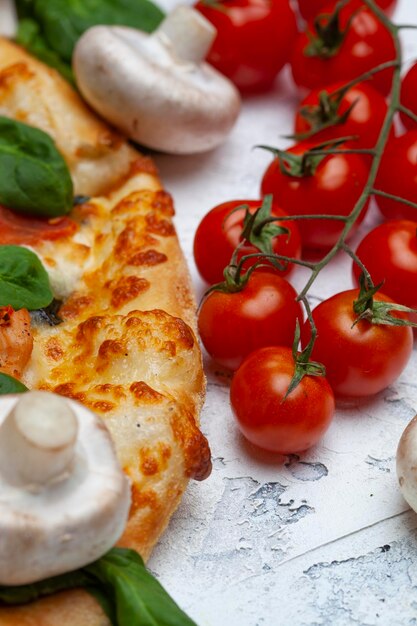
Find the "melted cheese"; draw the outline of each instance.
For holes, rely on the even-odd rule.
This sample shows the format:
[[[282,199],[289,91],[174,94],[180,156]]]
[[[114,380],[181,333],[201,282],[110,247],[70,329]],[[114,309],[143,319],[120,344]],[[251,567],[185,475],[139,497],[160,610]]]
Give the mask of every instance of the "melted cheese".
[[[191,319],[194,304],[188,290],[187,277],[172,222],[173,210],[171,197],[160,189],[156,178],[151,189],[130,190],[145,184],[151,186],[147,176],[136,175],[111,195],[93,199],[75,208],[73,216],[80,228],[72,237],[53,242],[41,242],[34,248],[50,275],[56,295],[65,299],[59,313],[65,323],[55,327],[37,325],[34,329],[34,351],[23,378],[28,387],[49,390],[80,401],[105,419],[113,437],[120,462],[132,480],[132,508],[129,523],[122,541],[146,555],[190,477],[203,478],[210,469],[210,457],[208,447],[195,422],[204,386],[200,351],[193,330],[176,315],[186,312]]]

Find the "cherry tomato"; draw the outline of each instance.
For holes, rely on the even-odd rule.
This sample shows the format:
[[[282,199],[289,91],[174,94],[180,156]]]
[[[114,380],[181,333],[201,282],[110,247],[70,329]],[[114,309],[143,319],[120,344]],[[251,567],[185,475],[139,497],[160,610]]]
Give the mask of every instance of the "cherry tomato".
[[[229,263],[235,249],[240,242],[243,227],[244,209],[231,213],[236,207],[246,204],[252,214],[262,204],[262,200],[233,200],[214,207],[203,219],[197,229],[194,241],[194,258],[200,274],[204,280],[211,284],[223,281],[223,270]],[[275,253],[299,259],[301,255],[301,240],[298,228],[294,221],[273,222],[288,229],[289,233],[280,235],[273,239],[273,249]],[[257,248],[249,244],[243,247],[239,256],[239,260],[242,256],[258,252]],[[272,214],[277,217],[286,215],[279,207],[272,207]],[[288,263],[285,269],[278,272],[282,275],[286,275],[294,267]],[[257,258],[245,262],[245,269],[256,263]]]
[[[368,8],[362,6],[348,24],[352,16],[348,4],[340,10],[340,26],[342,31],[347,30],[346,34],[338,47],[334,42],[334,37],[321,48],[323,52],[309,55],[313,45],[319,42],[317,32],[313,23],[309,23],[307,30],[298,36],[294,47],[292,59],[292,71],[295,82],[298,86],[313,89],[339,81],[348,81],[354,79],[382,63],[395,60],[396,56],[395,48],[392,36],[389,31]],[[393,69],[389,68],[375,74],[372,80],[372,85],[386,96],[390,92],[393,74]],[[323,11],[331,14],[331,7],[327,12],[327,5]]]
[[[245,356],[256,349],[268,345],[292,345],[297,319],[301,322],[303,318],[301,305],[296,300],[297,294],[292,286],[283,278],[273,272],[255,270],[243,290],[233,293],[211,292],[203,302],[198,315],[198,327],[203,344],[212,358],[220,364],[233,370],[239,366]]]
[[[382,224],[368,233],[357,248],[357,255],[370,273],[374,284],[378,284],[384,281],[383,288],[384,293],[398,303],[417,309],[417,221],[390,221]],[[354,277],[358,285],[361,271],[358,265],[354,262],[353,267]]]
[[[299,8],[302,15],[306,20],[311,20],[322,12],[323,7],[330,7],[334,8],[337,4],[337,0],[333,0],[330,4],[327,0],[298,0]],[[386,12],[391,15],[396,5],[397,0],[376,0],[376,4]],[[356,9],[358,5],[363,4],[358,0],[351,0],[348,5],[352,10]]]
[[[282,172],[278,160],[274,160],[265,172],[262,182],[261,191],[263,195],[273,194],[275,202],[286,212],[290,215],[319,215],[324,214],[346,216],[350,214],[362,193],[368,177],[368,168],[361,156],[353,154],[334,154],[324,157],[313,174],[302,177],[290,176]],[[319,219],[299,220],[298,225],[301,235],[303,248],[316,249],[328,249],[336,243],[342,231],[344,223],[340,221]],[[288,150],[292,154],[301,155],[311,146],[301,143]],[[350,234],[364,217],[366,211],[365,207]]]
[[[291,8],[288,0],[222,0],[220,5],[206,3],[201,1],[197,2],[196,7],[217,29],[217,36],[207,58],[208,62],[232,80],[241,91],[261,91],[269,88],[280,70],[289,59],[297,31],[295,16]]]
[[[234,375],[231,386],[231,402],[233,411],[242,434],[252,443],[264,449],[283,454],[301,452],[316,444],[328,428],[333,417],[335,405],[333,392],[325,377],[306,375],[295,389],[283,400],[294,373],[294,361],[291,349],[284,347],[266,347],[252,353],[248,356]]]
[[[390,326],[379,324],[373,324],[364,319],[353,325],[357,317],[352,304],[359,294],[359,290],[349,290],[337,294],[319,304],[313,311],[313,317],[318,332],[311,358],[323,364],[326,368],[326,376],[336,396],[366,396],[378,393],[396,380],[405,367],[411,355],[413,347],[413,333],[411,328],[406,326]],[[306,321],[301,332],[302,345],[306,346],[311,336],[310,324]],[[393,302],[386,296],[379,292],[373,297],[375,301]],[[407,320],[407,313],[391,312],[397,317]]]
[[[412,66],[403,79],[401,90],[401,104],[417,115],[417,63]],[[408,116],[402,112],[400,112],[401,120],[406,129],[411,130],[417,129],[417,123]]]
[[[389,140],[382,158],[375,184],[376,189],[403,198],[417,204],[417,130],[408,132],[403,136]],[[376,199],[379,209],[386,218],[393,219],[406,219],[415,220],[417,216],[417,209],[395,200],[385,198],[377,195]]]
[[[348,89],[342,97],[338,97],[337,90],[343,87],[343,81],[330,86],[313,90],[301,103],[296,114],[295,125],[295,131],[299,136],[315,129],[315,125],[331,124],[329,126],[313,134],[314,141],[323,141],[340,137],[357,136],[356,140],[348,143],[355,147],[365,149],[373,148],[377,142],[387,111],[387,105],[383,96],[368,83],[361,83]],[[347,119],[343,118],[350,109]]]

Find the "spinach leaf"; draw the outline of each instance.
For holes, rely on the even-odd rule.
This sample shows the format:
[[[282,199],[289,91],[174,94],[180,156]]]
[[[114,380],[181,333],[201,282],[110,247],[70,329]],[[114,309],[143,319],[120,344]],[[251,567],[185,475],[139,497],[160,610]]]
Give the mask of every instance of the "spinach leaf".
[[[127,549],[115,548],[93,564],[83,568],[89,573],[106,589],[108,598],[112,598],[116,608],[117,626],[195,626],[194,622],[176,605],[157,580],[147,571],[141,558],[136,552]]]
[[[165,591],[160,584],[146,569],[142,559],[135,551],[121,548],[113,548],[108,553],[92,564],[73,572],[54,577],[37,583],[18,587],[0,587],[0,602],[10,605],[23,604],[58,591],[84,586],[99,602],[114,626],[197,626],[194,622],[181,610]]]
[[[55,217],[69,213],[73,204],[73,185],[67,165],[50,137],[42,131],[17,121],[0,116],[0,203],[14,210],[27,214],[46,217]]]
[[[17,37],[17,42],[26,47],[29,51],[57,69],[67,78],[72,79],[71,60],[74,47],[77,41],[84,31],[93,26],[98,24],[131,26],[150,33],[157,27],[164,17],[164,13],[149,0],[17,0],[18,13],[21,20]],[[33,24],[27,25],[27,17],[38,27],[35,33]]]
[[[0,603],[8,605],[19,605],[28,603],[60,591],[82,587],[90,585],[92,581],[81,569],[76,571],[71,572],[40,581],[35,583],[21,586],[5,586],[0,587]]]
[[[7,394],[21,393],[27,391],[28,391],[27,387],[22,383],[18,380],[0,371],[0,395]]]
[[[31,251],[23,247],[11,245],[1,245],[0,250],[0,306],[10,305],[15,309],[26,308],[30,310],[38,309],[49,305],[53,298],[48,275],[38,257]]]
[[[33,18],[25,18],[19,21],[18,31],[16,41],[18,43],[43,62],[59,71],[68,82],[75,86],[75,79],[70,64],[64,62],[58,54],[51,48],[41,33],[40,25]]]

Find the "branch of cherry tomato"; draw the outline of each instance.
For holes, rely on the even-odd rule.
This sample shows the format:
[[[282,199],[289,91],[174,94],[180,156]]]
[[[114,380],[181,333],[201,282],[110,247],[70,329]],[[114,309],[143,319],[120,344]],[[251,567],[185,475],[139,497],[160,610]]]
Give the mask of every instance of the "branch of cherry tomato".
[[[304,101],[297,117],[295,138],[302,142],[285,151],[269,148],[276,157],[262,180],[263,205],[256,201],[228,203],[215,208],[201,223],[196,235],[194,252],[197,265],[203,277],[214,286],[199,312],[199,329],[204,345],[220,364],[237,371],[232,381],[231,402],[241,430],[250,441],[264,448],[283,453],[301,451],[315,443],[329,425],[334,409],[334,394],[341,396],[372,395],[385,388],[398,377],[410,357],[413,343],[412,326],[417,318],[417,311],[401,303],[404,296],[389,298],[380,291],[384,281],[372,281],[378,274],[378,262],[373,262],[378,244],[387,257],[389,245],[380,243],[375,231],[384,230],[386,240],[393,235],[393,222],[388,222],[367,234],[356,253],[346,241],[364,216],[371,196],[377,197],[380,209],[387,217],[393,202],[415,211],[417,203],[398,194],[398,185],[387,189],[385,182],[396,161],[395,149],[386,150],[393,136],[394,117],[398,111],[407,130],[417,128],[417,70],[413,68],[401,84],[402,55],[398,32],[406,25],[395,26],[383,11],[393,5],[393,0],[341,0],[332,18],[317,18],[293,54],[293,75],[296,83],[307,86],[322,62],[316,59],[316,46],[310,46],[314,29],[325,43],[325,58],[330,58],[329,75],[337,76],[341,70],[337,56],[344,39],[353,47],[360,35],[354,28],[355,16],[362,12],[363,19],[374,20],[384,31],[377,53],[383,55],[373,67],[339,83],[334,78],[332,89],[317,88]],[[354,262],[354,274],[361,288],[338,293],[311,310],[307,295],[318,276],[341,250]],[[331,159],[351,171],[351,178],[336,190],[327,214],[314,194],[321,186],[313,181],[322,175]],[[202,253],[201,241],[213,234],[215,221],[224,231],[227,220],[228,246],[233,239],[236,248],[229,266],[226,246],[217,250],[215,263]],[[303,266],[312,272],[299,295],[283,277],[293,265]],[[373,118],[361,127],[357,119],[349,126],[360,98],[374,102]],[[318,263],[301,259],[298,223],[306,247],[327,249]],[[416,223],[401,222],[403,245],[417,248]],[[304,202],[299,206],[305,213],[291,214],[297,180],[306,187]],[[340,124],[361,129],[357,136],[334,139],[333,129]],[[312,65],[296,62],[307,42]],[[346,197],[352,210],[333,212]],[[216,264],[226,268],[223,283],[217,270],[208,268]],[[273,204],[270,194],[277,195],[284,212]],[[379,95],[366,81],[371,78],[384,95]],[[401,282],[388,276],[391,292]],[[343,371],[345,360],[354,374],[349,377]],[[406,135],[398,140],[406,150],[408,140]],[[388,107],[384,99],[390,84],[391,88]],[[300,10],[307,10],[303,0],[299,0]],[[301,303],[308,315],[304,323]],[[233,293],[233,307],[226,299]],[[314,0],[320,7],[327,0]],[[330,21],[332,33],[325,32]],[[357,198],[356,188],[363,189]]]

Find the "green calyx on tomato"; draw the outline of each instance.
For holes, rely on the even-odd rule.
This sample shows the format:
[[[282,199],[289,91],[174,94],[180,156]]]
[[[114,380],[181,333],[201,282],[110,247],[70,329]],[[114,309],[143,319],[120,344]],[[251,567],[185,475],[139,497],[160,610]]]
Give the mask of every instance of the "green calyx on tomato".
[[[272,152],[278,161],[281,173],[287,176],[298,178],[303,178],[314,175],[319,165],[326,157],[338,153],[333,149],[340,146],[347,141],[353,139],[353,137],[343,137],[341,138],[331,139],[316,145],[307,149],[300,154],[295,154],[291,152],[264,145],[260,145],[256,147]]]
[[[346,123],[354,107],[356,106],[358,99],[354,100],[350,105],[343,113],[339,113],[340,106],[345,95],[350,86],[346,86],[335,91],[331,92],[324,90],[319,93],[317,105],[306,105],[301,108],[299,112],[300,116],[306,120],[310,128],[308,132],[300,134],[296,134],[294,138],[299,141],[308,138],[317,133],[331,127],[338,125],[342,125]]]
[[[249,207],[246,207],[246,212],[243,223],[242,238],[257,248],[263,253],[269,255],[273,254],[273,238],[280,235],[290,235],[289,229],[274,223],[279,219],[272,215],[272,211],[273,197],[271,193],[264,197],[262,205],[253,213],[250,212]]]
[[[298,347],[300,342],[301,334],[300,325],[297,318],[293,345],[292,350],[295,366],[294,374],[282,402],[295,390],[305,376],[326,376],[326,369],[324,365],[318,362],[310,361],[310,357],[313,349],[317,332],[313,323],[311,329],[311,338],[305,349],[298,353]]]
[[[417,310],[396,303],[374,300],[373,296],[380,290],[384,283],[382,282],[374,286],[368,275],[368,277],[362,272],[359,279],[360,287],[358,298],[354,301],[353,306],[354,312],[358,315],[353,325],[354,327],[360,320],[367,320],[370,324],[397,326],[410,326],[417,327],[417,323],[412,322],[407,319],[403,319],[392,315],[391,311],[399,311],[407,313],[417,314]]]
[[[305,56],[311,57],[330,58],[336,55],[343,43],[350,26],[352,20],[358,11],[353,12],[349,18],[345,29],[342,29],[340,23],[340,10],[344,7],[345,2],[339,2],[332,14],[324,14],[318,15],[314,22],[315,34],[308,30],[307,33],[309,43],[304,50]]]
[[[291,236],[289,229],[275,224],[280,219],[272,215],[272,202],[273,198],[271,194],[264,196],[262,205],[252,214],[248,205],[240,205],[233,210],[231,214],[239,210],[245,209],[241,239],[232,256],[230,263],[224,270],[224,281],[214,285],[206,292],[205,296],[214,291],[221,291],[227,293],[235,293],[244,289],[253,271],[263,265],[262,259],[268,259],[269,263],[281,271],[285,268],[273,252],[273,238],[279,235]],[[240,250],[248,242],[260,251],[258,253],[245,255],[238,260]],[[260,260],[246,271],[243,270],[246,261],[257,256]]]

